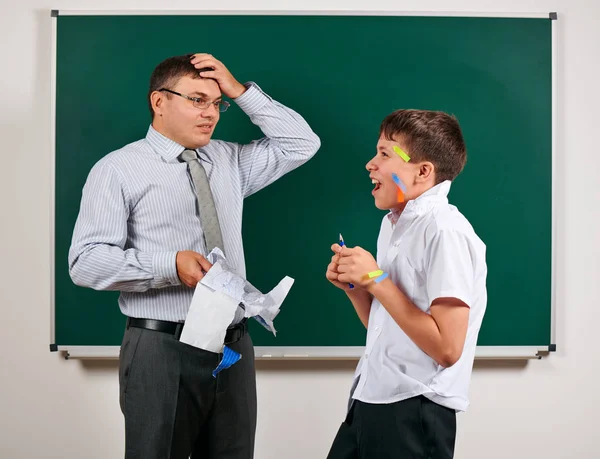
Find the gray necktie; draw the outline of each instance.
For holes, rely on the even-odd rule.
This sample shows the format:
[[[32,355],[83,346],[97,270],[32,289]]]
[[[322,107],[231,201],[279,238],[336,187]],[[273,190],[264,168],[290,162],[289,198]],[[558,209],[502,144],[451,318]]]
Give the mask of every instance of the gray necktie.
[[[204,168],[198,159],[195,151],[186,149],[180,156],[182,160],[186,162],[196,190],[199,211],[203,229],[207,253],[208,253],[215,247],[219,247],[224,253],[224,248],[221,230],[217,213],[206,172]]]

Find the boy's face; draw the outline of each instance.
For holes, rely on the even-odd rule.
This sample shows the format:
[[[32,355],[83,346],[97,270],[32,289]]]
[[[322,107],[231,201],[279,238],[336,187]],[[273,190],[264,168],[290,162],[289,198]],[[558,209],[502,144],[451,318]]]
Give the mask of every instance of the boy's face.
[[[403,209],[408,200],[416,198],[420,193],[415,192],[415,181],[419,173],[419,165],[407,162],[396,153],[393,148],[395,146],[400,148],[410,156],[410,153],[401,143],[381,137],[378,141],[376,155],[366,164],[366,168],[369,172],[369,177],[372,179],[374,187],[372,193],[375,199],[375,203],[376,207],[382,210]],[[405,186],[406,190],[404,193],[404,202],[399,202],[398,197],[398,186],[391,175],[395,173]]]

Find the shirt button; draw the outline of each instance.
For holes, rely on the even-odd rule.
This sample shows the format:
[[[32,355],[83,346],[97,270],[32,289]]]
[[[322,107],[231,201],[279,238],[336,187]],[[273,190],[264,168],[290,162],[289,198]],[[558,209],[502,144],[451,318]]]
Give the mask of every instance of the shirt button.
[[[368,359],[369,355],[367,352],[365,355],[365,359]]]

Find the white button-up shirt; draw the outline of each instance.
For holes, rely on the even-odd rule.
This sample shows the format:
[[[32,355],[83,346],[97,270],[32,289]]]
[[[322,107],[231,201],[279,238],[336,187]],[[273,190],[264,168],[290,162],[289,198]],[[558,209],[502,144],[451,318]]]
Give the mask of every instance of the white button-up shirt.
[[[404,332],[377,299],[373,299],[370,311],[365,352],[357,367],[353,398],[368,403],[392,403],[416,396],[422,395],[439,404],[463,412],[468,406],[468,392],[478,335],[487,304],[485,246],[466,219],[455,206],[449,205],[447,197],[452,182],[445,181],[432,188],[414,200],[409,201],[397,220],[393,212],[383,218],[377,246],[377,261],[381,269],[389,273],[391,279],[419,309],[429,314],[432,302],[439,297],[453,297],[461,300],[470,307],[467,335],[461,358],[452,366],[445,369],[418,347]]]

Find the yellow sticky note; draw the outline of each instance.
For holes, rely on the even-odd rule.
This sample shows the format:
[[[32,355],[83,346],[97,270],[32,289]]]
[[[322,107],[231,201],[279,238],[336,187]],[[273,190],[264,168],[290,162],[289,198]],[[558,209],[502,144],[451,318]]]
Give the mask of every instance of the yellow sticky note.
[[[407,153],[403,151],[400,147],[396,146],[393,146],[393,150],[406,162],[410,162],[410,158]]]
[[[377,270],[375,271],[370,272],[365,276],[368,277],[370,279],[377,277],[383,274],[383,271],[381,270]]]

